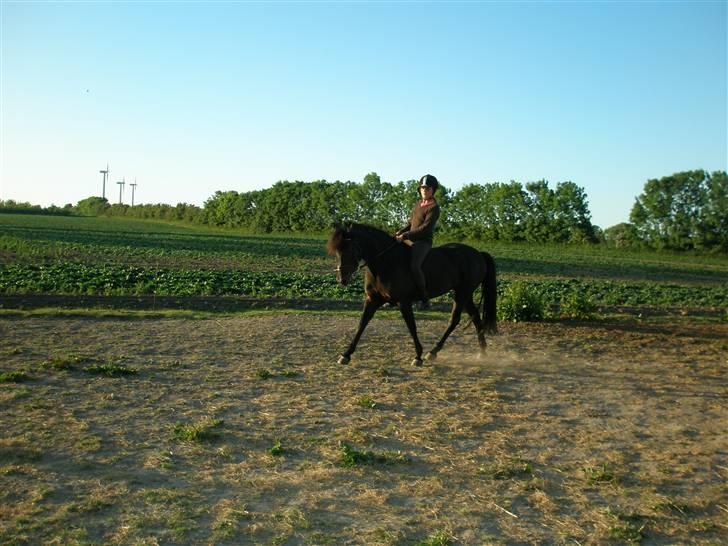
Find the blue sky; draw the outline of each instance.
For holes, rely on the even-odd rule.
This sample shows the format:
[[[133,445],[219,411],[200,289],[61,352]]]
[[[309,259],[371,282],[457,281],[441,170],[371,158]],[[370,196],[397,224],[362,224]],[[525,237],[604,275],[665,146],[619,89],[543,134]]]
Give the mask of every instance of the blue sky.
[[[12,2],[1,0],[0,198],[60,205],[101,193],[101,170],[108,160],[112,173],[106,197],[118,201],[117,180],[138,181],[136,203],[202,203],[217,190],[245,191],[268,187],[279,180],[360,180],[374,170],[387,182],[414,179],[429,171],[454,191],[468,183],[547,180],[553,185],[569,179],[587,190],[593,222],[605,228],[628,219],[630,209],[646,180],[689,169],[727,170],[727,2],[375,2]]]

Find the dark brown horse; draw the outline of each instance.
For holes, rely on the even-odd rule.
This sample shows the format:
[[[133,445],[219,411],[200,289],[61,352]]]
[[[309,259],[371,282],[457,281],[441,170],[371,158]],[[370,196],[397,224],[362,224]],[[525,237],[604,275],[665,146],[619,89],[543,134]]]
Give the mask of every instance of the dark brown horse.
[[[417,335],[412,302],[421,298],[410,274],[410,247],[383,231],[367,225],[349,223],[335,228],[327,244],[328,252],[337,257],[337,280],[344,285],[348,284],[359,267],[365,268],[365,300],[363,313],[356,333],[349,346],[337,361],[341,364],[348,363],[365,328],[377,310],[386,303],[398,305],[414,342],[416,353],[413,365],[421,365],[423,349]],[[442,348],[447,338],[459,323],[463,309],[469,314],[476,328],[481,354],[486,348],[485,333],[496,333],[496,273],[494,259],[487,253],[478,251],[467,245],[452,243],[431,249],[423,265],[429,295],[433,297],[454,291],[454,302],[449,325],[438,343],[428,354],[427,359],[434,359]],[[480,305],[476,305],[473,300],[473,293],[479,286],[483,288]],[[485,301],[482,322],[479,309]]]

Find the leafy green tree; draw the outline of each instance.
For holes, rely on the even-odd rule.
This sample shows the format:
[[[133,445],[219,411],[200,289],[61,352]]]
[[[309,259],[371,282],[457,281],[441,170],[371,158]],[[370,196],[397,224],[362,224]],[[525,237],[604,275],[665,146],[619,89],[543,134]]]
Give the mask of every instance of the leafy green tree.
[[[225,192],[217,191],[212,197],[205,202],[204,207],[206,211],[206,216],[207,222],[211,225],[234,227],[240,227],[248,224],[251,220],[251,212],[252,204],[249,196],[233,191],[227,191]]]
[[[395,185],[393,185],[389,195],[390,201],[388,205],[389,221],[388,226],[393,232],[404,226],[409,220],[413,206],[419,197],[418,194],[418,181],[413,179],[406,181],[400,181]]]
[[[449,209],[449,226],[451,233],[460,238],[489,239],[496,239],[495,220],[495,207],[491,196],[493,185],[466,184],[452,198]]]
[[[568,227],[562,220],[561,205],[554,191],[548,187],[548,182],[544,180],[526,183],[526,190],[528,194],[528,210],[524,220],[524,234],[527,241],[537,242],[562,241],[568,239]]]
[[[349,197],[352,201],[354,205],[354,220],[377,226],[385,229],[389,227],[390,219],[390,215],[388,207],[388,201],[391,201],[391,185],[382,182],[380,176],[374,172],[367,174],[364,178],[363,183],[352,187],[351,192]]]
[[[726,233],[728,212],[726,173],[722,171],[715,172],[711,175],[702,169],[677,173],[658,179],[651,179],[646,182],[642,193],[637,199],[630,214],[630,219],[641,238],[654,248],[679,250],[694,249],[703,249],[728,250],[728,237]]]
[[[713,249],[728,253],[728,176],[725,171],[716,171],[707,177],[706,184],[706,202],[701,211],[701,225],[702,238],[700,242],[702,248]]]
[[[329,184],[322,180],[321,193],[321,197],[324,201],[324,207],[326,211],[325,223],[322,229],[327,230],[334,224],[339,223],[354,218],[355,207],[349,198],[349,196],[355,183],[349,181],[345,182],[337,181]]]
[[[591,222],[591,215],[588,207],[586,194],[584,189],[569,181],[558,183],[554,195],[555,223],[554,227],[559,235],[557,240],[575,242],[596,242],[595,230]]]
[[[484,184],[486,185],[469,184],[465,186],[452,197],[449,209],[448,227],[452,236],[490,240],[542,242],[597,242],[597,232],[592,224],[584,190],[571,182],[560,182],[554,190],[549,188],[547,180],[527,183],[525,188],[518,182]]]
[[[512,181],[508,183],[497,183],[493,185],[492,196],[495,220],[495,229],[496,239],[508,241],[521,241],[526,240],[525,230],[526,226],[525,220],[528,214],[529,206],[527,195],[520,183]]]

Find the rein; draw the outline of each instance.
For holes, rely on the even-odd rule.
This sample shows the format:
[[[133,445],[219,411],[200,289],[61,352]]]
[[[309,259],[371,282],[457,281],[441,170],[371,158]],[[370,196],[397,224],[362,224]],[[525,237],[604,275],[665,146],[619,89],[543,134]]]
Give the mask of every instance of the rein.
[[[394,242],[381,251],[376,254],[370,261],[378,258],[383,255],[401,242],[395,240]],[[367,261],[366,261],[361,258],[362,262],[358,267],[357,270],[362,268],[368,265]],[[335,271],[340,272],[342,267],[340,265],[335,268]]]
[[[374,260],[380,257],[400,243],[399,241],[395,240],[395,241],[383,250],[376,254],[372,259],[373,260]],[[359,269],[364,268],[362,267],[368,266],[367,262],[362,259],[362,264],[357,268]]]

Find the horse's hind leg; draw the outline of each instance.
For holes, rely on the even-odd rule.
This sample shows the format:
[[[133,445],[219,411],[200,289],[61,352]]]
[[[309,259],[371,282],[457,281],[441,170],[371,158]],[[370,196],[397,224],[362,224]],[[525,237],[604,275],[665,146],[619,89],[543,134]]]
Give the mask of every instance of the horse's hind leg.
[[[426,358],[432,360],[436,359],[438,353],[443,347],[445,342],[454,329],[456,328],[460,321],[463,308],[463,304],[456,299],[453,305],[449,324],[446,330],[440,340],[432,350],[428,354]]]
[[[486,345],[484,327],[477,307],[470,296],[465,303],[465,309],[470,316],[474,325],[475,325],[481,354],[485,353]]]

